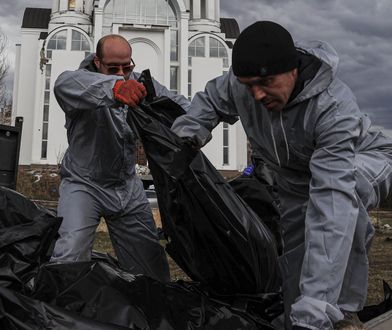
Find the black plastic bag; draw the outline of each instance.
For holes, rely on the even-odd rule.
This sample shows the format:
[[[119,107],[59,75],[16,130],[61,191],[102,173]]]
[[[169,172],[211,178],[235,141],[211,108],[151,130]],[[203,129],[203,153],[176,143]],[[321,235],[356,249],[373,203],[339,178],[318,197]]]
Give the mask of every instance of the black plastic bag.
[[[245,297],[237,296],[213,297],[197,283],[161,283],[145,276],[135,276],[120,269],[115,259],[101,253],[93,253],[93,261],[81,262],[46,263],[50,255],[54,236],[61,221],[51,212],[35,204],[16,192],[0,188],[0,209],[2,238],[0,252],[1,267],[0,298],[0,329],[36,330],[41,329],[108,329],[223,329],[273,329],[269,322],[280,310],[276,311],[275,306],[280,306],[281,298],[279,294],[260,295],[249,300],[245,305],[239,304]],[[11,234],[6,238],[6,232]]]
[[[358,316],[359,318],[362,322],[366,322],[378,316],[391,310],[392,310],[392,290],[388,284],[384,281],[383,280],[384,300],[378,304],[374,305],[365,306],[362,310],[358,312]]]
[[[163,284],[146,276],[135,276],[115,267],[111,262],[82,262],[56,263],[43,265],[33,282],[34,286],[32,292],[29,296],[4,288],[0,288],[0,329],[7,329],[169,329],[275,329],[260,316],[270,317],[275,311],[269,312],[265,303],[273,304],[281,298],[277,295],[267,295],[264,305],[260,306],[262,296],[254,305],[265,309],[264,314],[252,313],[231,306],[208,296],[197,284],[180,282]]]
[[[249,176],[241,176],[229,181],[229,183],[237,194],[242,198],[263,221],[273,234],[277,245],[277,250],[279,255],[283,252],[283,243],[279,223],[280,216],[276,200],[273,197],[269,189],[271,187],[266,184],[255,175],[251,175]]]
[[[138,134],[143,144],[157,193],[163,228],[168,238],[167,251],[177,263],[193,280],[198,281],[220,293],[260,293],[277,291],[279,287],[279,276],[276,244],[272,234],[260,219],[234,191],[200,151],[195,150],[190,141],[179,138],[170,129],[173,119],[185,112],[178,105],[169,99],[161,98],[147,104],[143,104],[138,108],[128,112],[128,122]]]
[[[57,218],[54,213],[34,203],[15,191],[0,186],[0,287],[6,287],[20,291],[29,289],[26,284],[36,273],[40,265],[49,260],[57,232],[61,222],[61,218]]]

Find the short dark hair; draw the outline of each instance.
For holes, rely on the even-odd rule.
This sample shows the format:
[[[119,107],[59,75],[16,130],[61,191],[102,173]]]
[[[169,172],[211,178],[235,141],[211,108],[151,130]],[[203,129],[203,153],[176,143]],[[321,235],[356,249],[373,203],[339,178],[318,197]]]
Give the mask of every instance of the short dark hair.
[[[101,38],[98,42],[96,48],[96,56],[101,59],[103,58],[103,47],[106,40],[111,39],[117,39],[122,40],[129,45],[129,46],[131,50],[131,47],[129,43],[123,36],[116,34],[110,34]]]

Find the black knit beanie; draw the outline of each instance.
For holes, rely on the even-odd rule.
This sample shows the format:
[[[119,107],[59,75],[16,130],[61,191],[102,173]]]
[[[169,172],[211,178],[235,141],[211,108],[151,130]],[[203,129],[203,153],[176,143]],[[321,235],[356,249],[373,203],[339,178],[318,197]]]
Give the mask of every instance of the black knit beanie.
[[[247,27],[239,36],[234,45],[232,55],[232,68],[235,75],[242,77],[249,77],[273,75],[290,71],[298,66],[298,55],[292,38],[289,32],[284,28],[276,23],[268,21],[259,21]]]

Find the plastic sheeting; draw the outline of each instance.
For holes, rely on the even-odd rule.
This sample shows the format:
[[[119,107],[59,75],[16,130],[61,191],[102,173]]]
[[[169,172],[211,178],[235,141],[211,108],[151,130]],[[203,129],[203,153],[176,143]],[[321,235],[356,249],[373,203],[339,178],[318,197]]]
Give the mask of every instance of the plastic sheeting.
[[[53,239],[61,221],[51,212],[33,203],[16,192],[6,189],[0,188],[0,212],[1,238],[0,257],[1,263],[0,280],[0,329],[84,329],[182,329],[273,329],[269,322],[281,311],[280,296],[275,294],[270,294],[248,297],[240,295],[213,297],[198,284],[181,282],[164,284],[142,275],[136,276],[119,269],[116,260],[103,255],[94,255],[94,261],[84,262],[46,263],[52,249]]]
[[[362,322],[366,322],[375,318],[380,315],[392,310],[392,290],[390,286],[384,280],[383,282],[384,300],[378,304],[374,305],[365,306],[362,311],[358,312],[358,316],[359,318]]]
[[[30,289],[25,286],[29,279],[35,275],[38,266],[49,260],[51,253],[50,249],[62,220],[58,218],[53,212],[41,207],[25,198],[24,196],[4,187],[0,187],[0,287],[6,287],[20,291],[25,291]]]
[[[255,174],[247,176],[241,176],[230,181],[229,183],[237,194],[241,197],[264,222],[273,234],[277,245],[278,254],[281,254],[283,250],[283,243],[280,231],[279,222],[279,217],[280,217],[276,200],[272,196],[271,191],[273,187],[263,183]]]
[[[193,280],[198,281],[220,293],[261,293],[278,291],[279,286],[279,274],[277,260],[277,250],[274,237],[262,221],[248,205],[240,198],[200,151],[193,149],[191,141],[181,139],[169,129],[174,119],[185,112],[170,99],[161,98],[128,112],[128,122],[138,134],[143,144],[157,193],[163,228],[169,240],[166,250],[177,263]]]

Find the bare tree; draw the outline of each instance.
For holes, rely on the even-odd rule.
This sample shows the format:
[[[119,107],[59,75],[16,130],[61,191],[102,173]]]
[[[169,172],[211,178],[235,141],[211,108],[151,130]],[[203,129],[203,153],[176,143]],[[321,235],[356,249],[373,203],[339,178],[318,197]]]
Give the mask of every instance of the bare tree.
[[[7,56],[6,51],[7,43],[7,39],[3,32],[1,30],[0,33],[0,114],[2,118],[2,121],[4,121],[4,117],[8,116],[8,98],[5,80],[7,74],[8,68]]]
[[[3,125],[11,125],[12,123],[12,102],[8,102],[10,103],[6,103],[0,110],[0,124]]]
[[[7,74],[8,68],[7,56],[6,51],[7,43],[7,39],[3,32],[0,31],[0,85],[4,85],[5,83],[5,78]]]

